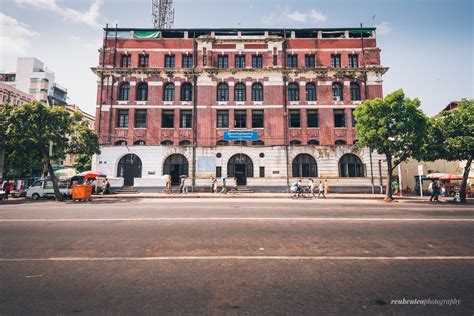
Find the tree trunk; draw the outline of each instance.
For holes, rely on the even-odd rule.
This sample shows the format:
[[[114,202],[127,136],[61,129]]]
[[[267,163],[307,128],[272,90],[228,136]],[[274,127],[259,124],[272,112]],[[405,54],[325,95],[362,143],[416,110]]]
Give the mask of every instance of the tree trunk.
[[[471,158],[467,160],[466,165],[464,169],[462,182],[461,185],[460,194],[461,202],[465,203],[466,201],[467,182],[470,171],[470,169],[472,162],[472,156]]]
[[[386,192],[384,200],[387,201],[393,201],[392,193],[392,189],[391,182],[393,170],[392,165],[392,158],[390,154],[386,154],[387,166],[387,177],[386,188]]]
[[[59,189],[58,182],[58,181],[55,175],[54,176],[54,171],[50,161],[48,160],[47,164],[48,170],[52,180],[54,192],[55,197],[56,201],[63,201],[63,199]]]

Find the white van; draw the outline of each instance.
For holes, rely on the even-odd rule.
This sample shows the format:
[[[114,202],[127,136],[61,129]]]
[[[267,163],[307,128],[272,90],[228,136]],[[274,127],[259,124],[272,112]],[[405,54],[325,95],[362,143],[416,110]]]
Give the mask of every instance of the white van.
[[[33,200],[37,200],[43,197],[54,197],[54,192],[53,185],[51,180],[38,179],[32,183],[32,184],[28,189],[26,195],[27,198],[32,198]],[[64,196],[71,196],[71,188],[69,188],[68,181],[59,181],[58,179],[60,193]]]

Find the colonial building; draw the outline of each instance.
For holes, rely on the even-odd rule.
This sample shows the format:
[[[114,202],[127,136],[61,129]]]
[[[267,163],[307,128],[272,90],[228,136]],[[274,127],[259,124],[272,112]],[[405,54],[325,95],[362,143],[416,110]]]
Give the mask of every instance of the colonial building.
[[[110,176],[112,187],[133,186],[139,190],[153,190],[164,185],[163,174],[170,174],[175,184],[181,175],[187,175],[196,189],[209,187],[209,178],[227,176],[254,190],[284,191],[289,183],[299,178],[328,179],[332,190],[370,191],[374,185],[378,186],[386,173],[380,156],[356,145],[356,132],[354,128],[353,109],[366,98],[382,98],[382,76],[388,69],[382,66],[374,28],[314,29],[175,29],[170,30],[105,28],[103,46],[100,50],[98,67],[91,68],[98,77],[96,127],[101,143],[101,154],[95,157],[94,167]]]

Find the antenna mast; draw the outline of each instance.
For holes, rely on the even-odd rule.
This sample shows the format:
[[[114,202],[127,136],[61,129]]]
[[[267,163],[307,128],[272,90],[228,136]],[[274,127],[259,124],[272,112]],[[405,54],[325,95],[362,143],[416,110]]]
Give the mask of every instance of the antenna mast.
[[[173,27],[174,21],[174,10],[172,7],[172,0],[152,0],[152,13],[154,28],[159,29],[169,29]]]

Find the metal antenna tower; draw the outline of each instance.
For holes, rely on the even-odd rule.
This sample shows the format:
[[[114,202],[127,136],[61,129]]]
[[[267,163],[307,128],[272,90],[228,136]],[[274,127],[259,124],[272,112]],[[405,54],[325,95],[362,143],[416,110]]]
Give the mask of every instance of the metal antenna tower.
[[[152,13],[154,28],[161,29],[172,28],[174,23],[174,10],[172,7],[172,0],[152,0]]]

